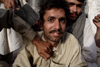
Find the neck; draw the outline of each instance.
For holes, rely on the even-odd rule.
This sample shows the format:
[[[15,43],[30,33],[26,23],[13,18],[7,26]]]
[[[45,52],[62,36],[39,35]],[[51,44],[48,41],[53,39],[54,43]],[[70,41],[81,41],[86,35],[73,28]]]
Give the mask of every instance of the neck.
[[[53,42],[49,40],[46,41],[51,44],[53,47],[57,47],[58,46],[58,42]]]
[[[68,27],[72,26],[75,21],[75,20],[68,19],[67,27]]]
[[[60,41],[52,41],[48,39],[48,38],[44,36],[45,40],[54,47],[57,47],[59,42]]]

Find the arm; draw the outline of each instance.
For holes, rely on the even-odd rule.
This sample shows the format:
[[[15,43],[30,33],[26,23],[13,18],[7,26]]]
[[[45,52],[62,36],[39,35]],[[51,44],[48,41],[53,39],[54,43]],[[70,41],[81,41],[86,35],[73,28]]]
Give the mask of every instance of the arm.
[[[10,9],[6,10],[4,9],[0,9],[0,22],[4,22],[2,23],[4,24],[0,23],[1,30],[3,28],[13,27],[14,30],[18,32],[25,37],[30,40],[33,41],[33,42],[37,48],[37,50],[40,56],[41,56],[47,60],[48,57],[49,59],[51,52],[52,54],[52,46],[50,44],[43,41],[37,36],[36,37],[36,32],[34,32],[32,28],[31,29],[30,24],[29,26],[26,22],[16,15],[14,15],[12,10]],[[9,20],[6,20],[7,19]]]
[[[82,54],[86,61],[91,62],[95,62],[96,60],[97,54],[96,50],[97,52],[96,47],[95,40],[94,39],[94,35],[93,34],[91,25],[88,19],[86,19],[86,22],[84,30],[84,38],[82,50]]]
[[[99,47],[100,49],[100,14],[96,16],[95,17],[93,20],[93,21],[97,28],[97,32],[95,38],[96,43],[97,47]]]
[[[6,9],[11,8],[15,9],[15,5],[14,0],[0,0],[1,3],[4,3],[4,5]]]
[[[97,60],[96,60],[98,67],[100,67],[100,14],[98,14],[98,15],[94,17],[93,22],[96,26],[97,27],[97,31],[95,37],[95,39],[97,47]]]
[[[52,54],[52,48],[53,48],[51,44],[48,43],[43,41],[37,36],[33,39],[33,42],[37,49],[39,55],[45,59],[46,61],[49,57],[50,59],[50,55]]]
[[[2,28],[9,28],[11,23],[12,23],[13,15],[12,16],[13,12],[10,10],[0,9],[0,30],[1,32]],[[8,19],[8,20],[7,21],[7,19]]]

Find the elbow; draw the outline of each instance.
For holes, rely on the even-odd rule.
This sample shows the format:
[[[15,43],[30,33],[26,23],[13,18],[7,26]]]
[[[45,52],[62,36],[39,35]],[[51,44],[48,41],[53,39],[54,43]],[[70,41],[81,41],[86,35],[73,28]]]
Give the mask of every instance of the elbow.
[[[83,50],[82,54],[85,60],[89,62],[95,62],[97,58],[97,53],[95,51],[95,53],[84,51]]]

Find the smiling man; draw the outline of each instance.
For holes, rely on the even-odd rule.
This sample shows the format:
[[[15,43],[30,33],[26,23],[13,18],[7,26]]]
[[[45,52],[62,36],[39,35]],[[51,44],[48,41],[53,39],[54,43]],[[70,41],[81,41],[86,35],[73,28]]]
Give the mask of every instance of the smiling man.
[[[39,67],[87,67],[87,65],[81,54],[81,48],[77,40],[74,36],[70,34],[65,32],[67,20],[67,15],[68,9],[66,8],[67,6],[66,2],[64,1],[66,0],[48,0],[41,6],[40,13],[40,22],[42,23],[44,31],[38,32],[38,34],[42,40],[47,42],[51,44],[53,47],[53,52],[51,56],[48,60],[46,60],[40,56],[39,55],[37,51],[35,46],[32,43],[32,42],[25,39],[24,40],[24,44],[25,44],[20,52],[17,57],[13,65],[13,67],[36,67],[34,66]]]
[[[46,13],[44,15],[44,23],[43,27],[44,31],[44,36],[47,41],[47,42],[51,43],[53,47],[56,47],[58,44],[59,40],[62,36],[65,30],[66,26],[66,16],[64,15],[66,15],[64,10],[62,9],[58,9],[54,8],[54,9],[47,10],[45,11]]]

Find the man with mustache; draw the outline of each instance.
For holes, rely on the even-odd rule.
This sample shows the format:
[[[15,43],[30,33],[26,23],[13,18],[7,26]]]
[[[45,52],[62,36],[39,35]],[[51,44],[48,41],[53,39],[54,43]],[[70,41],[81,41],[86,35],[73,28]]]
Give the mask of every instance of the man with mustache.
[[[81,54],[81,48],[77,40],[72,34],[65,32],[67,20],[67,11],[68,13],[67,5],[65,1],[66,0],[48,0],[42,5],[41,6],[39,14],[40,12],[40,20],[38,20],[42,23],[43,27],[43,31],[38,32],[38,34],[42,40],[51,44],[53,48],[53,53],[52,53],[50,58],[47,60],[46,60],[39,55],[37,51],[36,46],[33,45],[31,41],[27,40],[24,37],[23,43],[24,41],[24,44],[14,63],[13,66],[14,67],[36,67],[34,66],[39,67],[87,67],[87,65]]]
[[[70,11],[67,16],[68,16],[68,21],[67,25],[66,30],[67,31],[71,33],[76,37],[80,44],[82,48],[82,54],[87,62],[89,67],[98,67],[96,63],[97,54],[96,50],[96,46],[93,33],[90,21],[88,20],[87,15],[83,12],[82,11],[82,10],[85,0],[64,0],[69,3],[69,9]],[[47,49],[46,53],[48,51]]]
[[[90,22],[87,17],[87,15],[83,12],[82,11],[82,10],[85,0],[66,0],[64,1],[68,2],[69,6],[69,9],[70,11],[67,16],[68,17],[68,21],[67,25],[66,30],[67,31],[73,34],[79,42],[82,48],[82,54],[87,62],[88,63],[88,67],[98,67],[96,63],[97,54],[96,50],[96,46],[93,33],[92,28]],[[46,52],[49,50],[44,51]],[[39,47],[42,45],[38,46]]]
[[[87,15],[83,12],[82,11],[83,5],[85,1],[86,0],[64,0],[67,1],[69,3],[69,7],[70,13],[68,13],[68,18],[69,18],[68,22],[69,22],[66,29],[67,30],[75,36],[79,42],[82,48],[82,54],[86,61],[87,61],[88,67],[97,67],[96,60],[97,54],[96,50],[96,46],[93,33],[92,28],[90,22],[86,16]]]
[[[96,48],[95,41],[94,39],[92,30],[91,25],[87,18],[86,19],[86,14],[85,14],[81,12],[82,8],[83,5],[85,0],[64,0],[67,1],[69,4],[70,13],[68,13],[68,19],[69,17],[68,21],[69,23],[68,22],[66,30],[73,34],[77,39],[79,42],[82,48],[82,54],[88,63],[88,66],[90,67],[94,66],[92,67],[97,67],[96,63],[95,63],[97,55],[96,52]],[[52,48],[49,46],[51,45],[47,46],[46,44],[44,45],[39,44],[39,46],[36,41],[39,40],[37,41],[41,41],[40,43],[42,42],[39,38],[38,40],[36,36],[33,41],[33,42],[36,46],[40,56],[41,56],[47,60],[50,56]],[[40,50],[43,49],[44,49],[45,46],[45,50]]]

